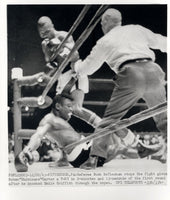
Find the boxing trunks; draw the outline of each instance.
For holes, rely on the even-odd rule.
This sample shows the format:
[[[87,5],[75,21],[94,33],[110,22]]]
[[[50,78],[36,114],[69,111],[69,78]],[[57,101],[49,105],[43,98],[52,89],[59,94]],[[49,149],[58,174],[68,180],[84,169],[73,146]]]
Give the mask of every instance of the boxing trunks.
[[[92,141],[91,141],[89,142],[88,142],[78,145],[74,148],[70,154],[67,154],[67,158],[69,162],[73,167],[77,168],[87,160],[88,160],[91,146],[92,145]],[[82,140],[84,137],[85,136],[82,136]]]
[[[64,88],[69,82],[71,80],[73,71],[72,70],[68,70],[68,71],[60,75],[59,79],[58,80],[57,88],[56,89],[56,93],[59,94],[63,91]],[[75,83],[71,88],[70,92],[71,92],[76,89],[80,89],[81,90],[85,93],[88,93],[89,89],[89,85],[88,78],[87,76],[80,76],[82,77],[78,77],[77,80],[77,86]]]

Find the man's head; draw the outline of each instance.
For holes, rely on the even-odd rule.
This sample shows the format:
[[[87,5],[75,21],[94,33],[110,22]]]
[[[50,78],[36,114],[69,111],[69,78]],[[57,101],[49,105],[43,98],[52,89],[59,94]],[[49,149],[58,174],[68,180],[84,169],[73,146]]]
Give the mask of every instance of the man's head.
[[[68,94],[63,94],[65,93],[57,95],[56,95],[53,100],[52,109],[53,113],[62,118],[65,120],[69,120],[70,117],[72,113],[73,109],[73,101],[72,97]]]
[[[122,18],[121,14],[118,10],[111,8],[107,10],[106,10],[104,14],[102,16],[101,23],[102,29],[104,34],[108,33],[110,30],[117,26],[120,26],[122,22]]]
[[[54,26],[50,18],[46,16],[41,16],[43,17],[40,17],[37,23],[38,25],[38,30],[41,38],[50,38],[51,36],[52,31],[54,30]]]

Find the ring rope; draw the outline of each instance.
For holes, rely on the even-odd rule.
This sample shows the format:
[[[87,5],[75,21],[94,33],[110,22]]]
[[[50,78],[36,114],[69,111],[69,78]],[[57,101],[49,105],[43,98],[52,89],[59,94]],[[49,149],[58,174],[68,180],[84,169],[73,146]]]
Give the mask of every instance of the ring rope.
[[[56,57],[63,46],[67,40],[73,33],[79,25],[83,19],[85,15],[88,11],[90,9],[91,5],[85,5],[83,9],[74,23],[70,29],[68,33],[61,43],[60,44],[57,49],[52,56],[51,55],[50,61],[53,61]]]
[[[106,128],[101,129],[100,131],[89,136],[88,136],[81,140],[77,142],[75,142],[71,144],[64,147],[64,151],[66,151],[66,153],[69,149],[74,147],[78,145],[89,141],[93,139],[99,138],[107,135],[112,134],[112,133],[127,127],[154,116],[167,111],[167,102],[165,102],[148,109],[147,109],[132,116],[130,118],[121,120],[115,124],[112,124]]]

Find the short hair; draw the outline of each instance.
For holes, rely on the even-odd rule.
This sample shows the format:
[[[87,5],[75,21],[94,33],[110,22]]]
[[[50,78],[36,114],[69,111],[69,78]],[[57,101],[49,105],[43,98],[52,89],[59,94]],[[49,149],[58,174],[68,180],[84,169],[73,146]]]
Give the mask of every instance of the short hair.
[[[40,27],[41,28],[46,26],[51,27],[53,27],[54,26],[52,21],[49,17],[45,16],[43,16],[39,18],[38,23],[37,21],[38,27]]]
[[[120,23],[122,20],[122,16],[119,10],[112,8],[110,8],[106,10],[102,16],[102,20],[105,16],[110,16],[114,21],[116,23]]]
[[[56,109],[55,108],[56,103],[62,104],[62,103],[64,99],[68,99],[72,101],[73,101],[73,100],[72,96],[68,93],[62,93],[57,95],[53,98],[52,109]]]

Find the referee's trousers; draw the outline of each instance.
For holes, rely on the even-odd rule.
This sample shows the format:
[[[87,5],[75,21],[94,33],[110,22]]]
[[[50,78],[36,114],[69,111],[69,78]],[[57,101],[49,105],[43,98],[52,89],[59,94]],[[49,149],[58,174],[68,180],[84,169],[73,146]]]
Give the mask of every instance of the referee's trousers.
[[[105,129],[108,125],[113,124],[119,121],[128,111],[130,109],[138,102],[138,100],[142,98],[146,103],[148,107],[152,107],[156,105],[166,101],[165,78],[165,74],[159,65],[150,60],[145,62],[133,62],[126,64],[122,67],[120,72],[115,76],[117,76],[115,82],[117,86],[114,89],[102,120],[95,132],[96,133],[101,130],[105,131]],[[109,143],[111,140],[112,135],[108,135],[97,139],[94,139],[90,154],[98,156],[105,158],[107,157],[107,151]],[[164,133],[166,137],[167,131],[167,113],[165,112],[158,115],[153,118],[160,132]],[[123,129],[125,130],[114,132],[120,137],[125,137],[127,133],[127,129]]]

